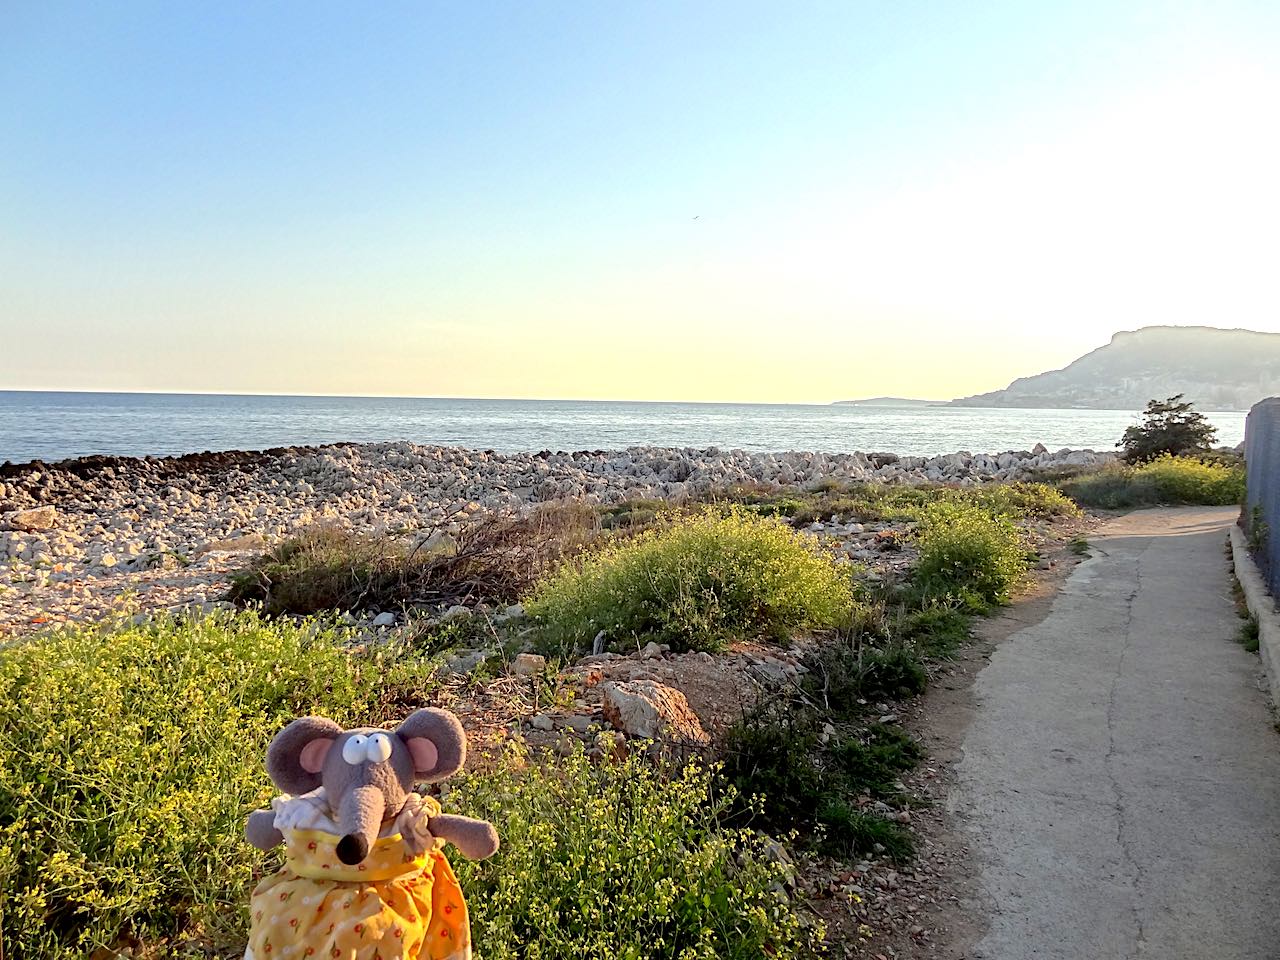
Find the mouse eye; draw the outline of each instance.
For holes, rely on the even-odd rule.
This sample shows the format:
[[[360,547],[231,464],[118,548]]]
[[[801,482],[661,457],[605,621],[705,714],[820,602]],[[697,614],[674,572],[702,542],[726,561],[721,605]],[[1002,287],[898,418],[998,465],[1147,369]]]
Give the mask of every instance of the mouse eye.
[[[374,734],[368,738],[366,746],[366,757],[371,762],[383,762],[389,759],[392,753],[392,745],[388,736],[384,734]]]
[[[353,735],[346,740],[343,747],[342,754],[344,761],[350,765],[358,765],[366,759],[366,744],[367,738],[363,735]]]

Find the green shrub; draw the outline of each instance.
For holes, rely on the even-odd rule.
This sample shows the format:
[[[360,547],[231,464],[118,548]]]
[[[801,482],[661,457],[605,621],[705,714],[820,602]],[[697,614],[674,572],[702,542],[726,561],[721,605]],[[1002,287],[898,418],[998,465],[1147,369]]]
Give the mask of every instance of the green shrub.
[[[1023,577],[1028,567],[1027,549],[1017,528],[1006,516],[994,515],[978,507],[940,502],[926,509],[921,518],[919,536],[919,560],[914,573],[915,584],[924,596],[957,601],[974,610],[980,611],[1007,601],[1011,590]]]
[[[818,712],[801,703],[760,703],[729,730],[723,746],[725,776],[745,802],[759,797],[768,823],[776,829],[787,830],[795,826],[796,818],[812,815],[818,800],[828,792],[827,778],[821,762],[822,719]]]
[[[1121,509],[1162,504],[1177,505],[1233,505],[1242,501],[1245,491],[1245,470],[1241,463],[1205,462],[1198,459],[1165,455],[1137,466],[1111,464],[1099,471],[1062,481],[1062,490],[1081,504],[1104,509]]]
[[[1055,487],[1043,483],[1016,482],[1012,483],[991,484],[973,488],[959,488],[949,497],[954,503],[972,505],[984,509],[993,515],[1003,517],[1015,522],[1030,518],[1043,519],[1080,516],[1081,512],[1078,506]]]
[[[248,615],[155,621],[136,626],[71,628],[24,640],[0,650],[0,890],[4,891],[0,933],[4,956],[14,959],[84,957],[126,931],[144,941],[191,938],[225,949],[242,944],[250,879],[264,867],[264,857],[239,839],[247,810],[266,804],[272,793],[262,765],[269,738],[290,718],[314,710],[351,723],[397,719],[423,701],[429,676],[412,657],[397,657],[390,651],[356,656],[342,651],[340,631],[318,624],[298,626]]]
[[[924,754],[922,746],[898,727],[877,723],[871,725],[858,736],[851,736],[841,741],[834,751],[835,762],[855,786],[875,797],[890,797],[899,793],[894,783],[901,774],[911,769]]]
[[[1243,465],[1231,466],[1169,456],[1164,456],[1138,467],[1136,472],[1154,483],[1158,497],[1164,502],[1182,504],[1235,505],[1242,501],[1245,491],[1245,470]]]
[[[640,498],[600,508],[601,526],[606,529],[623,529],[640,528],[651,524],[658,516],[679,509],[670,501]]]
[[[913,844],[909,833],[897,824],[849,806],[849,799],[864,794],[898,797],[891,781],[900,773],[910,769],[922,754],[919,746],[897,728],[875,725],[859,734],[842,737],[823,732],[824,715],[804,702],[760,704],[729,731],[725,744],[725,775],[741,797],[757,802],[748,814],[774,830],[804,829],[820,850],[841,857],[871,854],[879,843],[895,860],[909,857]]]
[[[782,642],[796,629],[833,627],[849,619],[853,601],[850,565],[826,554],[815,538],[795,532],[778,520],[754,517],[736,508],[724,513],[712,511],[666,520],[625,542],[610,544],[576,564],[567,565],[538,584],[524,605],[538,623],[542,647],[563,653],[586,648],[601,630],[615,647],[653,640],[670,644],[673,650],[714,650],[737,638],[763,638]]]
[[[820,648],[810,659],[810,674],[806,678],[805,685],[812,688],[810,695],[826,709],[841,717],[855,715],[861,712],[859,701],[904,698],[923,692],[927,684],[927,674],[915,647],[896,638],[881,647],[858,643],[831,643]]]
[[[618,765],[594,766],[579,751],[553,763],[530,763],[524,753],[512,752],[497,769],[462,779],[450,793],[449,805],[495,821],[504,842],[497,856],[481,864],[454,860],[463,887],[473,906],[472,924],[478,954],[489,960],[554,960],[574,958],[741,958],[807,956],[820,931],[802,924],[793,905],[774,891],[782,888],[785,866],[768,855],[765,839],[749,829],[721,827],[721,817],[735,800],[710,771],[691,765],[671,780],[636,755]]]

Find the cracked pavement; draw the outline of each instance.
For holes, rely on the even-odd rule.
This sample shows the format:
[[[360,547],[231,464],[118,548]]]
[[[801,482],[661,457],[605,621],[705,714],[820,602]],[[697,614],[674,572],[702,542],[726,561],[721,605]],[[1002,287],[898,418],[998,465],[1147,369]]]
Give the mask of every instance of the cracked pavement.
[[[964,741],[957,789],[950,803],[970,832],[990,924],[972,956],[986,960],[1121,958],[1280,958],[1280,911],[1275,908],[1274,886],[1280,878],[1280,742],[1258,682],[1261,662],[1234,641],[1241,623],[1234,610],[1224,542],[1237,508],[1184,508],[1141,511],[1106,523],[1092,542],[1093,556],[1072,573],[1046,619],[1015,634],[998,648],[976,682],[977,713]]]

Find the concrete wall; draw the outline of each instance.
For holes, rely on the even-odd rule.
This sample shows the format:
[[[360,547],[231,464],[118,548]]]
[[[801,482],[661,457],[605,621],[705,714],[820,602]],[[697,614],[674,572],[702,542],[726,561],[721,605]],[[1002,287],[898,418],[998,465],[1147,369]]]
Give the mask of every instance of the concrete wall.
[[[1246,421],[1245,452],[1247,463],[1247,499],[1243,520],[1247,539],[1254,517],[1258,516],[1267,524],[1268,532],[1262,547],[1253,554],[1261,574],[1273,597],[1280,596],[1280,397],[1263,400],[1251,408]]]

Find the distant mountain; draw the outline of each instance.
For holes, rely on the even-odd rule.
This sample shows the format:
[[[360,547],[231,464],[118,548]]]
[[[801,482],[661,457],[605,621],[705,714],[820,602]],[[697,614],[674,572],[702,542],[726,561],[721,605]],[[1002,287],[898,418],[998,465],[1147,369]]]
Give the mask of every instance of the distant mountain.
[[[950,401],[939,401],[889,397],[866,398],[868,399],[834,401],[832,405],[864,406],[879,407],[912,407],[946,405]]]
[[[1280,334],[1205,327],[1153,326],[1115,334],[1110,343],[1072,362],[1063,369],[1017,379],[1005,389],[954,400],[952,405],[972,407],[1142,409],[1150,399],[1163,399],[1181,392],[1201,410],[1246,410],[1260,399],[1280,393]]]

